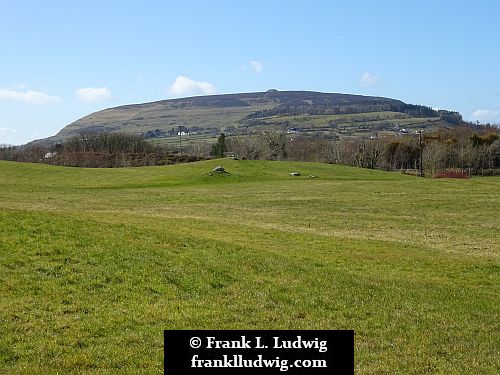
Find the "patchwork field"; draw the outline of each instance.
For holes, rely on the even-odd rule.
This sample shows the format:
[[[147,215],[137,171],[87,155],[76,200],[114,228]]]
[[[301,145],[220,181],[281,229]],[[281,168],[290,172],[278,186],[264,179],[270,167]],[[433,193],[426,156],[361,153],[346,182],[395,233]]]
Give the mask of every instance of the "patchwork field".
[[[173,166],[129,169],[82,169],[33,164],[0,162],[0,374],[64,374],[163,373],[163,329],[355,329],[356,374],[496,374],[500,373],[500,178],[476,178],[468,180],[432,180],[392,173],[313,163],[242,161],[225,159]],[[230,174],[210,176],[208,172],[217,165],[223,165]],[[295,171],[302,173],[298,178],[288,174]]]

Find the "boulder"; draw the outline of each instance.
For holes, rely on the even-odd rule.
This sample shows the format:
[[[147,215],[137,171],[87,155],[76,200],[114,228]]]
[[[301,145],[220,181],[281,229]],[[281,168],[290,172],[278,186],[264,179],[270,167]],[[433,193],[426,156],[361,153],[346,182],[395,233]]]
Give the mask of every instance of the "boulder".
[[[216,166],[212,171],[212,172],[216,172],[221,173],[225,172],[225,171],[224,167],[220,166]]]

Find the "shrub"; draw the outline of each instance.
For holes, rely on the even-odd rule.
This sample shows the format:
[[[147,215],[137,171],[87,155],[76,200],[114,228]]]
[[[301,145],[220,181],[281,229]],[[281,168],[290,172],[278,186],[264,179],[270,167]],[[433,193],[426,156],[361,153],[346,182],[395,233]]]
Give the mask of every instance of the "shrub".
[[[498,169],[483,169],[480,174],[482,176],[500,176],[500,169],[496,168]]]
[[[436,178],[456,178],[467,179],[469,178],[468,174],[464,173],[463,171],[457,170],[446,170],[448,171],[443,171],[438,173],[433,177]]]

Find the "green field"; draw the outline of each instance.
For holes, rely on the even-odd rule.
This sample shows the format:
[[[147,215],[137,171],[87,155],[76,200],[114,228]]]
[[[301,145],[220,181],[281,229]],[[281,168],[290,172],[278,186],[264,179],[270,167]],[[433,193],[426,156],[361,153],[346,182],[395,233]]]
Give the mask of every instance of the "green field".
[[[305,115],[289,116],[285,115],[260,118],[261,125],[248,126],[241,124],[241,119],[237,121],[236,118],[226,116],[224,121],[221,121],[220,113],[215,122],[221,132],[225,132],[229,135],[240,136],[244,134],[260,134],[275,131],[283,132],[285,127],[298,129],[298,133],[302,136],[315,136],[322,135],[328,137],[336,137],[340,139],[352,139],[356,138],[365,139],[371,137],[394,136],[398,134],[394,127],[405,128],[411,132],[422,130],[429,132],[435,131],[448,125],[438,117],[430,118],[413,117],[399,112],[373,112],[339,115]],[[216,141],[216,137],[212,134],[207,133],[183,136],[182,141],[184,146],[194,146],[204,144],[210,145]],[[165,136],[167,137],[151,138],[147,141],[156,146],[179,146],[179,136]],[[235,110],[233,114],[242,114]],[[184,123],[188,123],[187,119]]]
[[[394,173],[310,163],[223,160],[169,166],[120,169],[81,169],[0,161],[0,373],[11,374],[119,374],[163,373],[163,329],[355,329],[355,357],[357,374],[496,374],[500,373],[500,178],[476,178],[468,180],[430,180]],[[207,173],[216,165],[223,165],[230,174],[211,176]],[[293,170],[303,174],[297,178],[289,175]]]

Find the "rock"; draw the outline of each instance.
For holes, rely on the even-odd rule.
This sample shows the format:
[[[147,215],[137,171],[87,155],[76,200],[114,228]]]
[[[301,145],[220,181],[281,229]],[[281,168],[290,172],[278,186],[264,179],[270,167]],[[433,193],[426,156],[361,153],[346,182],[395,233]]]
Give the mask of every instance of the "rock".
[[[317,178],[319,177],[315,175],[309,175],[308,178],[312,179]]]
[[[216,166],[212,171],[213,172],[217,172],[221,173],[225,172],[225,171],[224,167],[220,166]]]
[[[290,175],[293,176],[300,176],[300,173],[298,172],[291,172]]]

